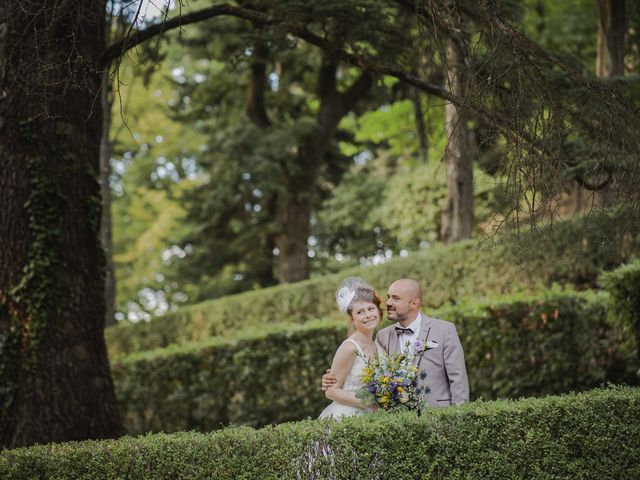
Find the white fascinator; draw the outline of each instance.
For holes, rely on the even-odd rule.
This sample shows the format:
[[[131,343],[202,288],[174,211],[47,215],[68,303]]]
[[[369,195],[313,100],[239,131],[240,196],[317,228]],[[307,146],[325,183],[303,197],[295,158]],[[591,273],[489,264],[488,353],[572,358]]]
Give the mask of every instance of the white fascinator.
[[[336,299],[340,312],[346,312],[350,305],[356,301],[373,302],[375,291],[367,282],[358,277],[348,277],[342,280],[336,292]]]

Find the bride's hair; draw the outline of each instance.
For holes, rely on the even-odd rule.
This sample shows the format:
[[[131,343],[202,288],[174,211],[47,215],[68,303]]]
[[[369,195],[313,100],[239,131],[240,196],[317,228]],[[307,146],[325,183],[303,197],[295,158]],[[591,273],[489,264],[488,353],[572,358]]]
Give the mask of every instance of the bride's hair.
[[[351,317],[353,309],[353,304],[357,302],[368,302],[372,303],[376,305],[379,311],[382,319],[381,298],[376,291],[371,288],[360,288],[356,290],[355,295],[349,306],[346,311],[349,316]]]
[[[352,314],[353,308],[353,304],[357,302],[369,302],[374,304],[378,309],[381,320],[383,315],[381,306],[382,300],[373,287],[359,277],[348,277],[341,281],[336,293],[336,300],[340,311],[348,313],[349,319],[349,335],[353,332]]]
[[[350,305],[345,312],[348,314],[349,321],[348,330],[348,335],[351,335],[355,330],[353,322],[352,314],[353,310],[353,304],[358,301],[363,302],[370,302],[374,304],[377,308],[379,313],[380,321],[382,321],[383,317],[383,311],[381,306],[382,300],[375,290],[371,289],[364,289],[356,290],[356,294]]]

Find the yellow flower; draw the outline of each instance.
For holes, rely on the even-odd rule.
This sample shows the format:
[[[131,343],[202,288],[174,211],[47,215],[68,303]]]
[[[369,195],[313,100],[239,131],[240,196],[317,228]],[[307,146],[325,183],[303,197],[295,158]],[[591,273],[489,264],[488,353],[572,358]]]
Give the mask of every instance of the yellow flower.
[[[400,386],[397,388],[397,390],[400,394],[401,393],[404,391],[404,388]]]

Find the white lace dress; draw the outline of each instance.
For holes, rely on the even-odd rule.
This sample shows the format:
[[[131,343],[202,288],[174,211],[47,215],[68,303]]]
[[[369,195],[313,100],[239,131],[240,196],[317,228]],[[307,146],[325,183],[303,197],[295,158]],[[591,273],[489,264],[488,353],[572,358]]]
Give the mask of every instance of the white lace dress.
[[[341,390],[356,393],[362,386],[362,382],[363,370],[366,364],[364,359],[360,355],[365,356],[362,350],[357,342],[350,338],[345,339],[355,345],[359,355],[354,355],[354,360],[350,370],[347,375]],[[324,409],[318,418],[325,418],[329,417],[338,418],[345,416],[351,416],[366,413],[366,409],[343,404],[334,401]]]

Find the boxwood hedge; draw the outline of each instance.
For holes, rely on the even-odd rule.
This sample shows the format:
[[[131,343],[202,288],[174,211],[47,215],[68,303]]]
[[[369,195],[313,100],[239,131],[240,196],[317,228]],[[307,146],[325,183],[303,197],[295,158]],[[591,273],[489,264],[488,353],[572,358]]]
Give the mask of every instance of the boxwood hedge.
[[[335,349],[347,333],[344,322],[314,322],[304,325],[285,325],[238,339],[215,338],[205,343],[173,347],[135,354],[115,362],[112,367],[117,396],[127,427],[134,433],[196,429],[206,431],[229,424],[257,426],[316,416],[328,402],[319,388],[321,374],[330,366]],[[606,295],[550,291],[543,297],[513,296],[476,305],[448,307],[432,313],[456,324],[464,348],[472,398],[495,399],[563,393],[573,390],[586,390],[607,381],[637,383],[632,345],[623,341],[623,330],[617,322],[609,322],[605,311]]]
[[[178,311],[148,322],[131,323],[125,322],[107,329],[106,336],[111,356],[162,347],[175,343],[203,341],[212,336],[234,336],[239,327],[250,329],[269,323],[300,323],[319,318],[338,318],[335,305],[335,290],[340,280],[349,275],[362,276],[383,294],[390,283],[399,278],[411,277],[420,281],[425,290],[424,303],[429,309],[455,303],[465,299],[480,299],[501,294],[539,291],[555,283],[595,287],[600,271],[613,269],[640,251],[640,234],[631,232],[623,219],[624,212],[615,211],[558,223],[542,231],[533,231],[500,243],[468,241],[448,246],[436,246],[425,251],[414,253],[406,258],[396,258],[382,265],[354,269],[293,284],[278,286],[217,299],[183,308]]]
[[[464,406],[429,410],[420,417],[410,413],[392,414],[381,412],[339,422],[311,420],[255,430],[247,427],[226,429],[212,433],[155,434],[136,438],[126,437],[118,440],[74,442],[3,451],[0,455],[0,480],[49,479],[68,480],[135,479],[139,480],[184,479],[451,479],[550,479],[585,478],[632,480],[640,477],[640,388],[612,388],[571,395],[514,401],[476,402]]]
[[[634,261],[622,266],[611,272],[605,273],[601,278],[601,282],[606,290],[609,292],[609,299],[608,310],[610,318],[614,321],[618,321],[623,328],[628,332],[628,337],[634,339],[634,346],[636,353],[635,357],[639,367],[640,367],[640,259],[635,259]],[[640,368],[637,374],[640,378]]]

